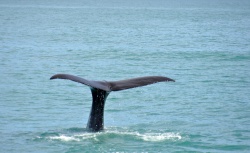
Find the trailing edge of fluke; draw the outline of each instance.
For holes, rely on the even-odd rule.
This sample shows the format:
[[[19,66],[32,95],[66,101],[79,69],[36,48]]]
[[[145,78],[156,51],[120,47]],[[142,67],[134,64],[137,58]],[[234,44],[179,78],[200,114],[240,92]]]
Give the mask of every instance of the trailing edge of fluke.
[[[132,88],[144,86],[155,83],[160,82],[166,82],[170,81],[175,82],[173,79],[161,76],[151,76],[141,77],[123,80],[117,81],[95,81],[87,80],[77,76],[66,74],[55,74],[57,75],[53,75],[50,79],[65,79],[81,83],[90,87],[92,94],[92,100],[93,98],[92,106],[87,127],[90,131],[98,131],[103,130],[103,125],[104,127],[103,121],[104,121],[103,117],[104,111],[104,106],[106,99],[111,91],[119,91]]]

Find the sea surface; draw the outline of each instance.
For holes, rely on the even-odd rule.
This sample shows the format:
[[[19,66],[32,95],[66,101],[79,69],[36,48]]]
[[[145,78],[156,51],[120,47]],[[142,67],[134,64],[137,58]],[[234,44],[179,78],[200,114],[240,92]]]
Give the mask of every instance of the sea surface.
[[[226,152],[245,153],[250,153],[250,0],[188,0],[130,0],[126,1],[118,0],[63,0],[59,1],[53,0],[34,1],[24,0],[0,0],[0,7],[0,153],[25,153],[29,152],[48,153],[102,152],[107,153],[118,153],[185,152],[211,152],[222,153]],[[91,80],[105,80],[112,81],[142,76],[157,75],[169,77],[177,82],[165,82],[138,88],[110,93],[105,105],[105,130],[97,133],[89,132],[86,128],[92,101],[91,93],[88,87],[68,80],[48,80],[55,73],[64,73],[76,75]]]

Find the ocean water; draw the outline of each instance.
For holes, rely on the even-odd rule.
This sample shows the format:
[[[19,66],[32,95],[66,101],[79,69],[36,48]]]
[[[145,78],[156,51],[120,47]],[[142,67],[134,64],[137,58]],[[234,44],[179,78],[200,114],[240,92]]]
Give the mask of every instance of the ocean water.
[[[77,0],[65,1],[45,1],[12,0],[8,1],[0,1],[0,105],[0,152],[16,152],[20,153],[33,152],[65,152],[69,153],[78,152],[171,152],[250,152],[250,13],[250,1],[245,0],[222,0],[218,1],[192,0],[188,1],[180,0],[161,0],[151,1],[147,0],[129,1],[84,1]],[[92,80],[116,80],[151,75],[159,75],[174,78],[176,82],[160,83],[138,88],[111,93],[106,101],[104,122],[105,130],[98,133],[90,133],[86,129],[91,103],[91,93],[88,87],[66,80],[48,80],[55,73],[66,73],[76,75]]]

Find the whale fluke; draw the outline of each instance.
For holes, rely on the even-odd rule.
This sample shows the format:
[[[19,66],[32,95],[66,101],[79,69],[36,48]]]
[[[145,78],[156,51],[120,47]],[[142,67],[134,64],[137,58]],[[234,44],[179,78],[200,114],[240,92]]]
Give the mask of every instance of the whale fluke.
[[[53,75],[50,79],[66,79],[70,80],[87,85],[88,86],[106,91],[110,92],[111,91],[118,91],[133,88],[147,85],[159,82],[173,81],[174,82],[175,80],[165,77],[159,76],[151,76],[141,77],[130,79],[123,80],[119,81],[93,81],[87,80],[77,76],[66,74],[55,74],[57,75]]]
[[[77,76],[66,74],[55,74],[57,75],[53,75],[50,79],[50,80],[55,79],[64,79],[71,80],[76,82],[81,83],[90,87],[100,89],[106,91],[110,91],[110,88],[107,82],[103,81],[92,81],[81,78]]]
[[[141,77],[130,79],[123,80],[119,81],[112,81],[108,82],[110,85],[111,91],[118,91],[132,88],[144,86],[151,84],[152,84],[160,82],[164,82],[171,81],[175,82],[175,80],[165,77],[159,76],[147,76],[145,77]]]
[[[90,87],[92,94],[92,106],[87,127],[89,129],[92,131],[99,131],[103,129],[104,123],[103,125],[104,119],[104,107],[106,99],[111,91],[119,91],[132,88],[144,86],[155,83],[160,82],[166,82],[170,81],[175,82],[175,80],[166,77],[160,76],[151,76],[141,77],[123,80],[117,81],[95,81],[87,80],[77,76],[66,74],[55,74],[57,75],[53,75],[50,79],[64,79],[71,80],[76,82],[81,83]]]

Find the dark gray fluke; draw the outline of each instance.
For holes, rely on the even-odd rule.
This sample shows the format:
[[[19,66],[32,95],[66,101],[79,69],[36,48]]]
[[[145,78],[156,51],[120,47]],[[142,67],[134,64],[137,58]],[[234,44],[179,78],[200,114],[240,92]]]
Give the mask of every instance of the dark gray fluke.
[[[90,87],[91,88],[93,103],[92,101],[92,106],[87,127],[89,129],[92,131],[99,131],[103,129],[104,123],[103,125],[104,117],[103,119],[104,113],[104,107],[106,99],[111,91],[118,91],[133,88],[147,85],[159,82],[164,82],[171,81],[175,82],[175,80],[166,77],[158,76],[151,76],[141,77],[130,79],[123,80],[119,81],[92,81],[88,80],[75,76],[67,74],[55,74],[57,75],[53,75],[50,79],[66,79],[81,83]]]
[[[123,80],[119,81],[92,81],[88,80],[75,76],[67,74],[57,74],[53,76],[49,79],[66,79],[70,80],[87,85],[88,86],[106,91],[110,92],[111,91],[118,91],[133,88],[147,85],[159,82],[174,81],[176,80],[174,80],[166,77],[158,76],[151,76],[141,77],[130,79]]]

